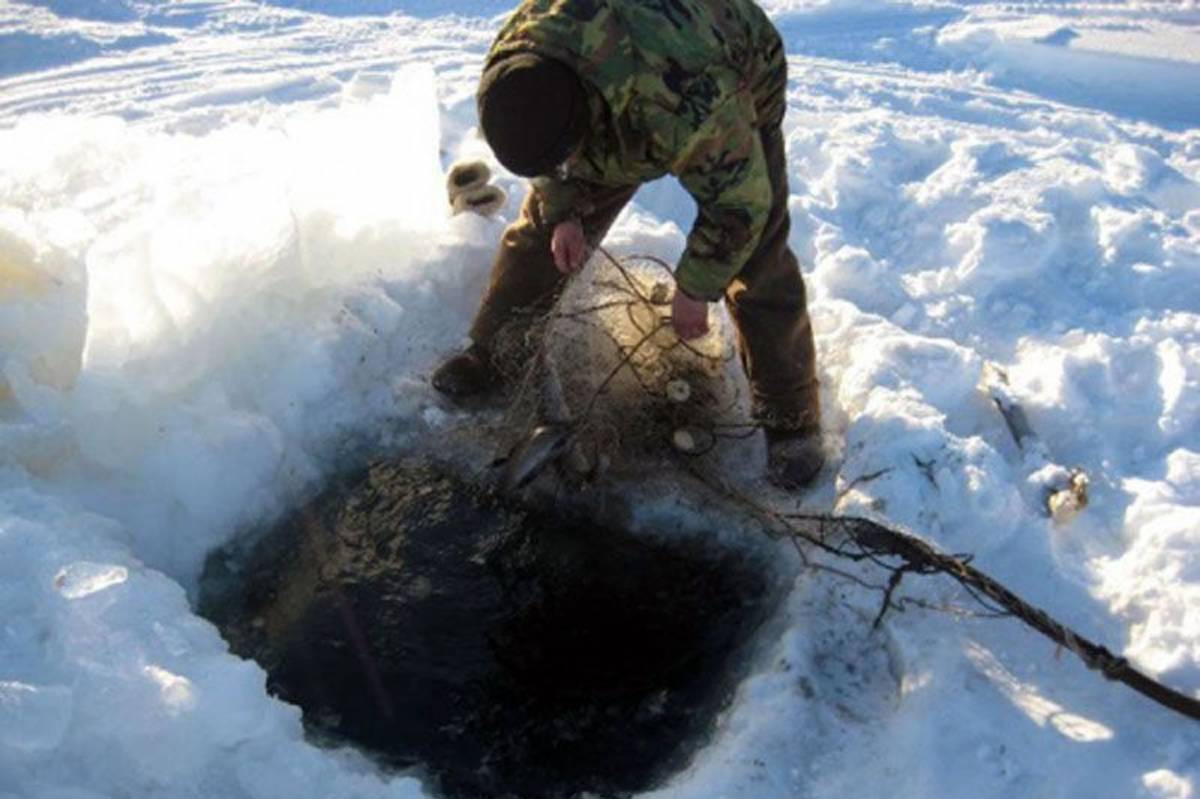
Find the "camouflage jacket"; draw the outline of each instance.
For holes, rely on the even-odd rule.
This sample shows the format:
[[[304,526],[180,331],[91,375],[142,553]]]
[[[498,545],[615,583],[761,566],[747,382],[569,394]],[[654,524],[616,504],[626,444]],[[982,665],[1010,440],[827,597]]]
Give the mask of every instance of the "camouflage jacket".
[[[533,51],[573,67],[589,88],[593,121],[581,152],[559,176],[534,178],[533,185],[542,200],[545,219],[551,224],[588,213],[589,186],[634,186],[669,173],[676,176],[697,203],[698,213],[677,270],[677,281],[686,294],[706,300],[716,300],[744,265],[759,241],[771,204],[771,189],[758,128],[781,120],[785,62],[777,31],[753,0],[524,0],[504,24],[488,55],[487,64],[516,51]]]

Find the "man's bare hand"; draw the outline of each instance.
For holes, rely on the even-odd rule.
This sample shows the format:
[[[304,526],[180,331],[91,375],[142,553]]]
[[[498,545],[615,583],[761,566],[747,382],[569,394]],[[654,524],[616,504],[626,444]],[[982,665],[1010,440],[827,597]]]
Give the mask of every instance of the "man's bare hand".
[[[577,220],[569,220],[558,224],[553,229],[551,244],[551,249],[557,269],[564,274],[571,274],[576,272],[583,266],[587,256],[587,244],[582,227]]]
[[[697,338],[708,332],[708,303],[691,298],[677,288],[672,301],[671,320],[676,334],[682,339],[687,340]]]

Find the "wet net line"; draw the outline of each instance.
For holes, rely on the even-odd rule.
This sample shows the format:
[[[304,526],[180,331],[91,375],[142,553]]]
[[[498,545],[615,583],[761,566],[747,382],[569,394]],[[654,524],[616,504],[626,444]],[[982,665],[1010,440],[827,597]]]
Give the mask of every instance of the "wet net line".
[[[878,626],[890,610],[903,610],[908,604],[928,610],[947,610],[910,597],[895,597],[895,593],[905,575],[945,575],[955,581],[984,612],[970,614],[977,617],[1016,619],[1077,656],[1089,668],[1109,680],[1119,682],[1170,710],[1200,721],[1200,700],[1169,687],[1138,670],[1129,661],[1060,622],[1044,610],[1028,602],[985,573],[971,565],[972,556],[946,554],[920,538],[863,517],[814,514],[784,514],[767,507],[740,493],[715,485],[730,499],[755,515],[769,535],[791,539],[807,566],[854,580],[861,586],[882,591],[883,599],[873,625]],[[856,562],[867,562],[888,574],[886,586],[871,585],[853,575],[815,563],[801,550],[803,542],[830,556]]]

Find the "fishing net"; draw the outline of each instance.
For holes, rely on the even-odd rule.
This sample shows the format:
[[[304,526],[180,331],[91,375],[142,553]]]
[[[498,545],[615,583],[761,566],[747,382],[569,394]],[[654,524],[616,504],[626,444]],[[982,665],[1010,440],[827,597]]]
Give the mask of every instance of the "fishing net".
[[[696,465],[754,458],[754,425],[748,421],[748,393],[724,313],[712,314],[707,335],[686,342],[675,334],[669,317],[675,282],[668,264],[650,256],[633,256],[617,259],[601,248],[569,283],[550,311],[534,319],[519,319],[501,334],[497,351],[510,383],[517,387],[500,427],[502,446],[511,447],[538,425],[552,423],[570,427],[573,442],[564,460],[568,473],[583,480],[611,472],[629,473],[672,458],[690,457]]]

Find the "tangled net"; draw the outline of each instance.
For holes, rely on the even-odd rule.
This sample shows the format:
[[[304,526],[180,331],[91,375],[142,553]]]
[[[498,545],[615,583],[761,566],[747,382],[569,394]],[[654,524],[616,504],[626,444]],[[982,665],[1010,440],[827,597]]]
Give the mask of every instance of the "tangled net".
[[[686,341],[675,335],[669,315],[675,283],[668,264],[651,256],[634,256],[619,260],[600,248],[547,312],[533,319],[521,319],[499,337],[500,366],[516,389],[500,428],[503,447],[509,448],[538,424],[554,423],[571,426],[573,444],[566,460],[569,474],[582,479],[644,467],[648,464],[684,455],[707,463],[724,442],[749,442],[759,426],[749,420],[747,391],[734,349],[719,319],[702,338]]]

